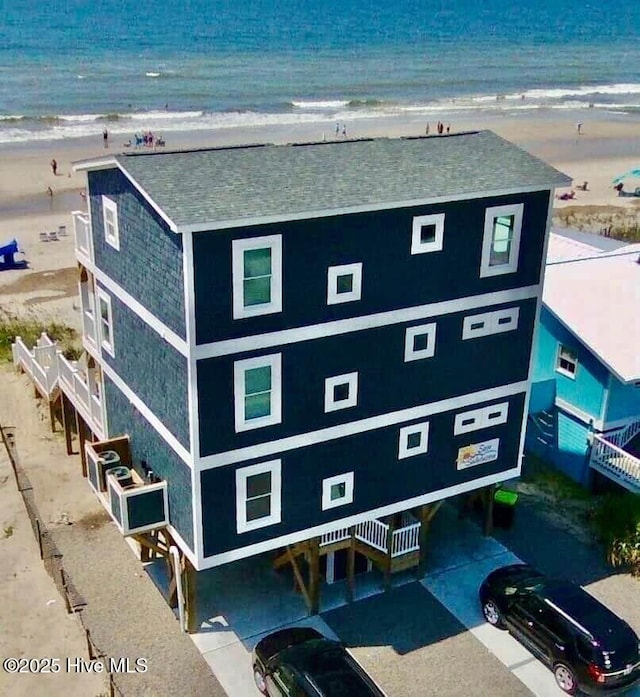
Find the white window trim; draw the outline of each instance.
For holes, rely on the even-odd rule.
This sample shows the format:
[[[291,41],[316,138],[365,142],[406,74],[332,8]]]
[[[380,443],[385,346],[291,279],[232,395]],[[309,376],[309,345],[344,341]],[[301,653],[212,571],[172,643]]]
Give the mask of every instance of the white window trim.
[[[411,253],[413,255],[431,252],[440,251],[443,249],[443,238],[445,213],[436,214],[413,217]],[[424,225],[435,225],[435,239],[430,242],[421,242],[421,230]]]
[[[415,326],[406,328],[405,335],[405,344],[404,361],[407,362],[433,357],[435,355],[436,333],[436,322],[423,325]],[[414,349],[414,337],[427,334],[427,346],[423,349]]]
[[[115,356],[114,341],[112,307],[111,298],[102,288],[98,287],[96,289],[96,294],[98,297],[97,310],[94,316],[95,320],[98,324],[98,328],[101,348],[103,348],[113,357]],[[108,310],[108,318],[109,334],[111,341],[107,341],[104,337],[103,328],[103,323],[100,304],[101,299],[106,303]]]
[[[508,419],[508,401],[497,404],[456,414],[454,425],[454,435],[459,435],[489,427],[506,423]]]
[[[102,202],[103,222],[105,242],[120,252],[119,233],[118,207],[116,202],[104,195],[102,195]],[[113,235],[109,233],[109,228],[107,222],[107,211],[112,213],[114,223],[113,225],[114,231]]]
[[[362,280],[362,261],[358,263],[329,267],[327,275],[327,304],[330,305],[361,300]],[[338,277],[345,275],[352,275],[353,279],[352,291],[347,293],[338,293],[337,285]]]
[[[575,380],[577,375],[579,363],[577,352],[573,350],[568,346],[567,346],[559,342],[556,355],[556,365],[555,370],[560,374],[570,379]],[[561,353],[563,348],[571,352],[575,357],[575,369],[573,373],[561,367],[560,364]]]
[[[281,354],[274,354],[267,356],[261,356],[234,362],[234,398],[235,432],[241,432],[281,423],[282,417],[281,370]],[[271,368],[271,413],[267,416],[246,420],[245,415],[245,375],[247,370],[267,366]]]
[[[326,510],[349,504],[353,502],[354,488],[354,472],[349,472],[322,480],[322,510]],[[345,483],[345,496],[341,498],[333,500],[331,498],[331,489],[333,485]]]
[[[233,319],[239,319],[282,312],[282,235],[272,235],[263,237],[232,240],[232,281],[233,303]],[[271,302],[245,307],[244,302],[244,251],[263,249],[267,247],[271,249]]]
[[[429,429],[429,422],[414,424],[400,428],[399,439],[398,459],[402,459],[422,454],[426,454],[428,451]],[[422,438],[419,446],[411,448],[408,447],[409,436],[418,432]]]
[[[237,533],[242,533],[282,522],[281,521],[281,461],[280,459],[253,465],[236,470],[236,513]],[[247,491],[247,479],[251,476],[271,472],[271,515],[252,521],[248,521],[246,515]]]
[[[358,399],[358,372],[351,373],[334,376],[325,379],[325,388],[324,409],[326,413],[356,406]],[[334,387],[346,383],[349,385],[349,397],[344,400],[334,401]]]
[[[515,307],[493,312],[468,316],[464,318],[463,323],[462,339],[465,340],[516,330],[518,328],[519,314],[519,307]],[[473,327],[479,324],[483,325],[479,327]]]
[[[524,205],[520,204],[492,207],[486,209],[480,272],[480,278],[517,272]],[[514,216],[514,228],[509,260],[507,263],[496,266],[489,266],[493,238],[494,219],[503,216]]]

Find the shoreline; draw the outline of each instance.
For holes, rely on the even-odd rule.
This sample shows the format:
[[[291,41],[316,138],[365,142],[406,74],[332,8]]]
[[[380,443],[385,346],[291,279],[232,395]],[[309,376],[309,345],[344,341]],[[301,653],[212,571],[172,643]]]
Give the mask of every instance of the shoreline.
[[[79,195],[86,187],[86,173],[72,171],[72,163],[83,159],[109,157],[131,151],[113,137],[105,150],[101,132],[94,136],[62,141],[40,141],[0,146],[0,245],[16,238],[29,267],[0,271],[0,292],[3,310],[18,316],[60,321],[79,329],[81,324],[74,276],[55,273],[75,266],[71,211],[86,209],[86,201]],[[569,192],[569,188],[558,191],[553,203],[554,224],[598,232],[611,228],[632,231],[640,229],[640,197],[616,195],[612,182],[615,177],[640,165],[640,121],[594,119],[581,121],[584,135],[577,135],[575,115],[563,114],[561,119],[524,116],[491,118],[474,116],[451,121],[451,134],[472,130],[490,129],[573,178],[574,199],[561,200],[558,195]],[[187,131],[164,134],[167,146],[155,152],[261,143],[284,143],[335,140],[335,122],[281,126],[240,127],[207,131]],[[348,138],[423,136],[427,123],[421,115],[408,117],[353,120],[347,123]],[[69,233],[50,242],[49,234],[65,224]],[[53,157],[58,162],[57,176],[53,175],[50,164]],[[435,121],[430,121],[430,133],[435,134]],[[53,197],[47,195],[47,186],[53,189]],[[588,181],[586,192],[578,187]],[[140,147],[141,152],[154,152]],[[635,188],[630,181],[628,191]]]
[[[85,175],[73,172],[71,163],[86,159],[132,152],[154,152],[263,143],[281,143],[342,140],[335,137],[335,123],[323,121],[291,125],[243,126],[205,130],[170,131],[163,134],[166,146],[160,149],[123,147],[130,134],[111,135],[108,149],[104,148],[101,131],[95,135],[63,140],[31,141],[0,145],[0,218],[32,213],[27,204],[23,206],[24,214],[15,209],[30,196],[37,198],[46,197],[47,188],[51,187],[54,197],[63,192],[79,191],[85,188]],[[451,134],[471,130],[490,129],[559,169],[567,168],[578,184],[590,177],[581,174],[582,163],[618,159],[621,165],[611,171],[611,178],[640,163],[640,119],[620,118],[618,114],[606,119],[600,113],[594,118],[586,118],[584,113],[567,113],[560,115],[547,113],[544,117],[519,114],[515,116],[475,114],[449,121],[443,116],[445,125],[451,123]],[[348,138],[419,136],[425,134],[426,124],[430,124],[430,134],[435,134],[435,121],[428,122],[421,114],[399,117],[355,118],[346,123]],[[54,158],[58,164],[57,176],[53,175],[49,164]],[[576,125],[582,123],[583,136],[577,134]],[[39,205],[38,212],[47,207]]]

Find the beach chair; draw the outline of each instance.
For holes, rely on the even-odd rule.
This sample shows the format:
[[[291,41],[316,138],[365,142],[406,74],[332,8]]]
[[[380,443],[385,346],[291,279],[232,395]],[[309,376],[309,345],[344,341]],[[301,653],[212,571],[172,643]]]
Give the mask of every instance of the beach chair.
[[[39,238],[41,242],[47,242],[49,241],[49,237],[47,232],[40,232],[39,234]]]
[[[48,237],[49,241],[58,241],[58,235],[56,230],[48,232]]]
[[[61,237],[66,237],[67,235],[67,226],[65,225],[60,225],[58,228],[58,236]]]

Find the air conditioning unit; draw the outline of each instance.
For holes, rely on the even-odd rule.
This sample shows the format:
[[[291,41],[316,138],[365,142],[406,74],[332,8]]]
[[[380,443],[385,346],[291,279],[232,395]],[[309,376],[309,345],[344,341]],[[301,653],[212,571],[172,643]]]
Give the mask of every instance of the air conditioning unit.
[[[133,481],[131,471],[128,467],[124,466],[117,466],[106,470],[105,474],[113,476],[121,487],[125,488],[132,485]]]
[[[99,454],[97,465],[100,487],[100,491],[106,491],[106,479],[105,474],[107,470],[117,467],[122,463],[119,455],[116,451],[110,450],[105,450]]]

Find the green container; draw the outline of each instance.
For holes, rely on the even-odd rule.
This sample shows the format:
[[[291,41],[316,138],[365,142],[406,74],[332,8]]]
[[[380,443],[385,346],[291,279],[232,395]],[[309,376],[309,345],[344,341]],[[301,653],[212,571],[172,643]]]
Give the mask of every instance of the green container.
[[[504,489],[498,489],[494,495],[494,502],[507,506],[515,506],[518,500],[519,494],[516,492]]]

